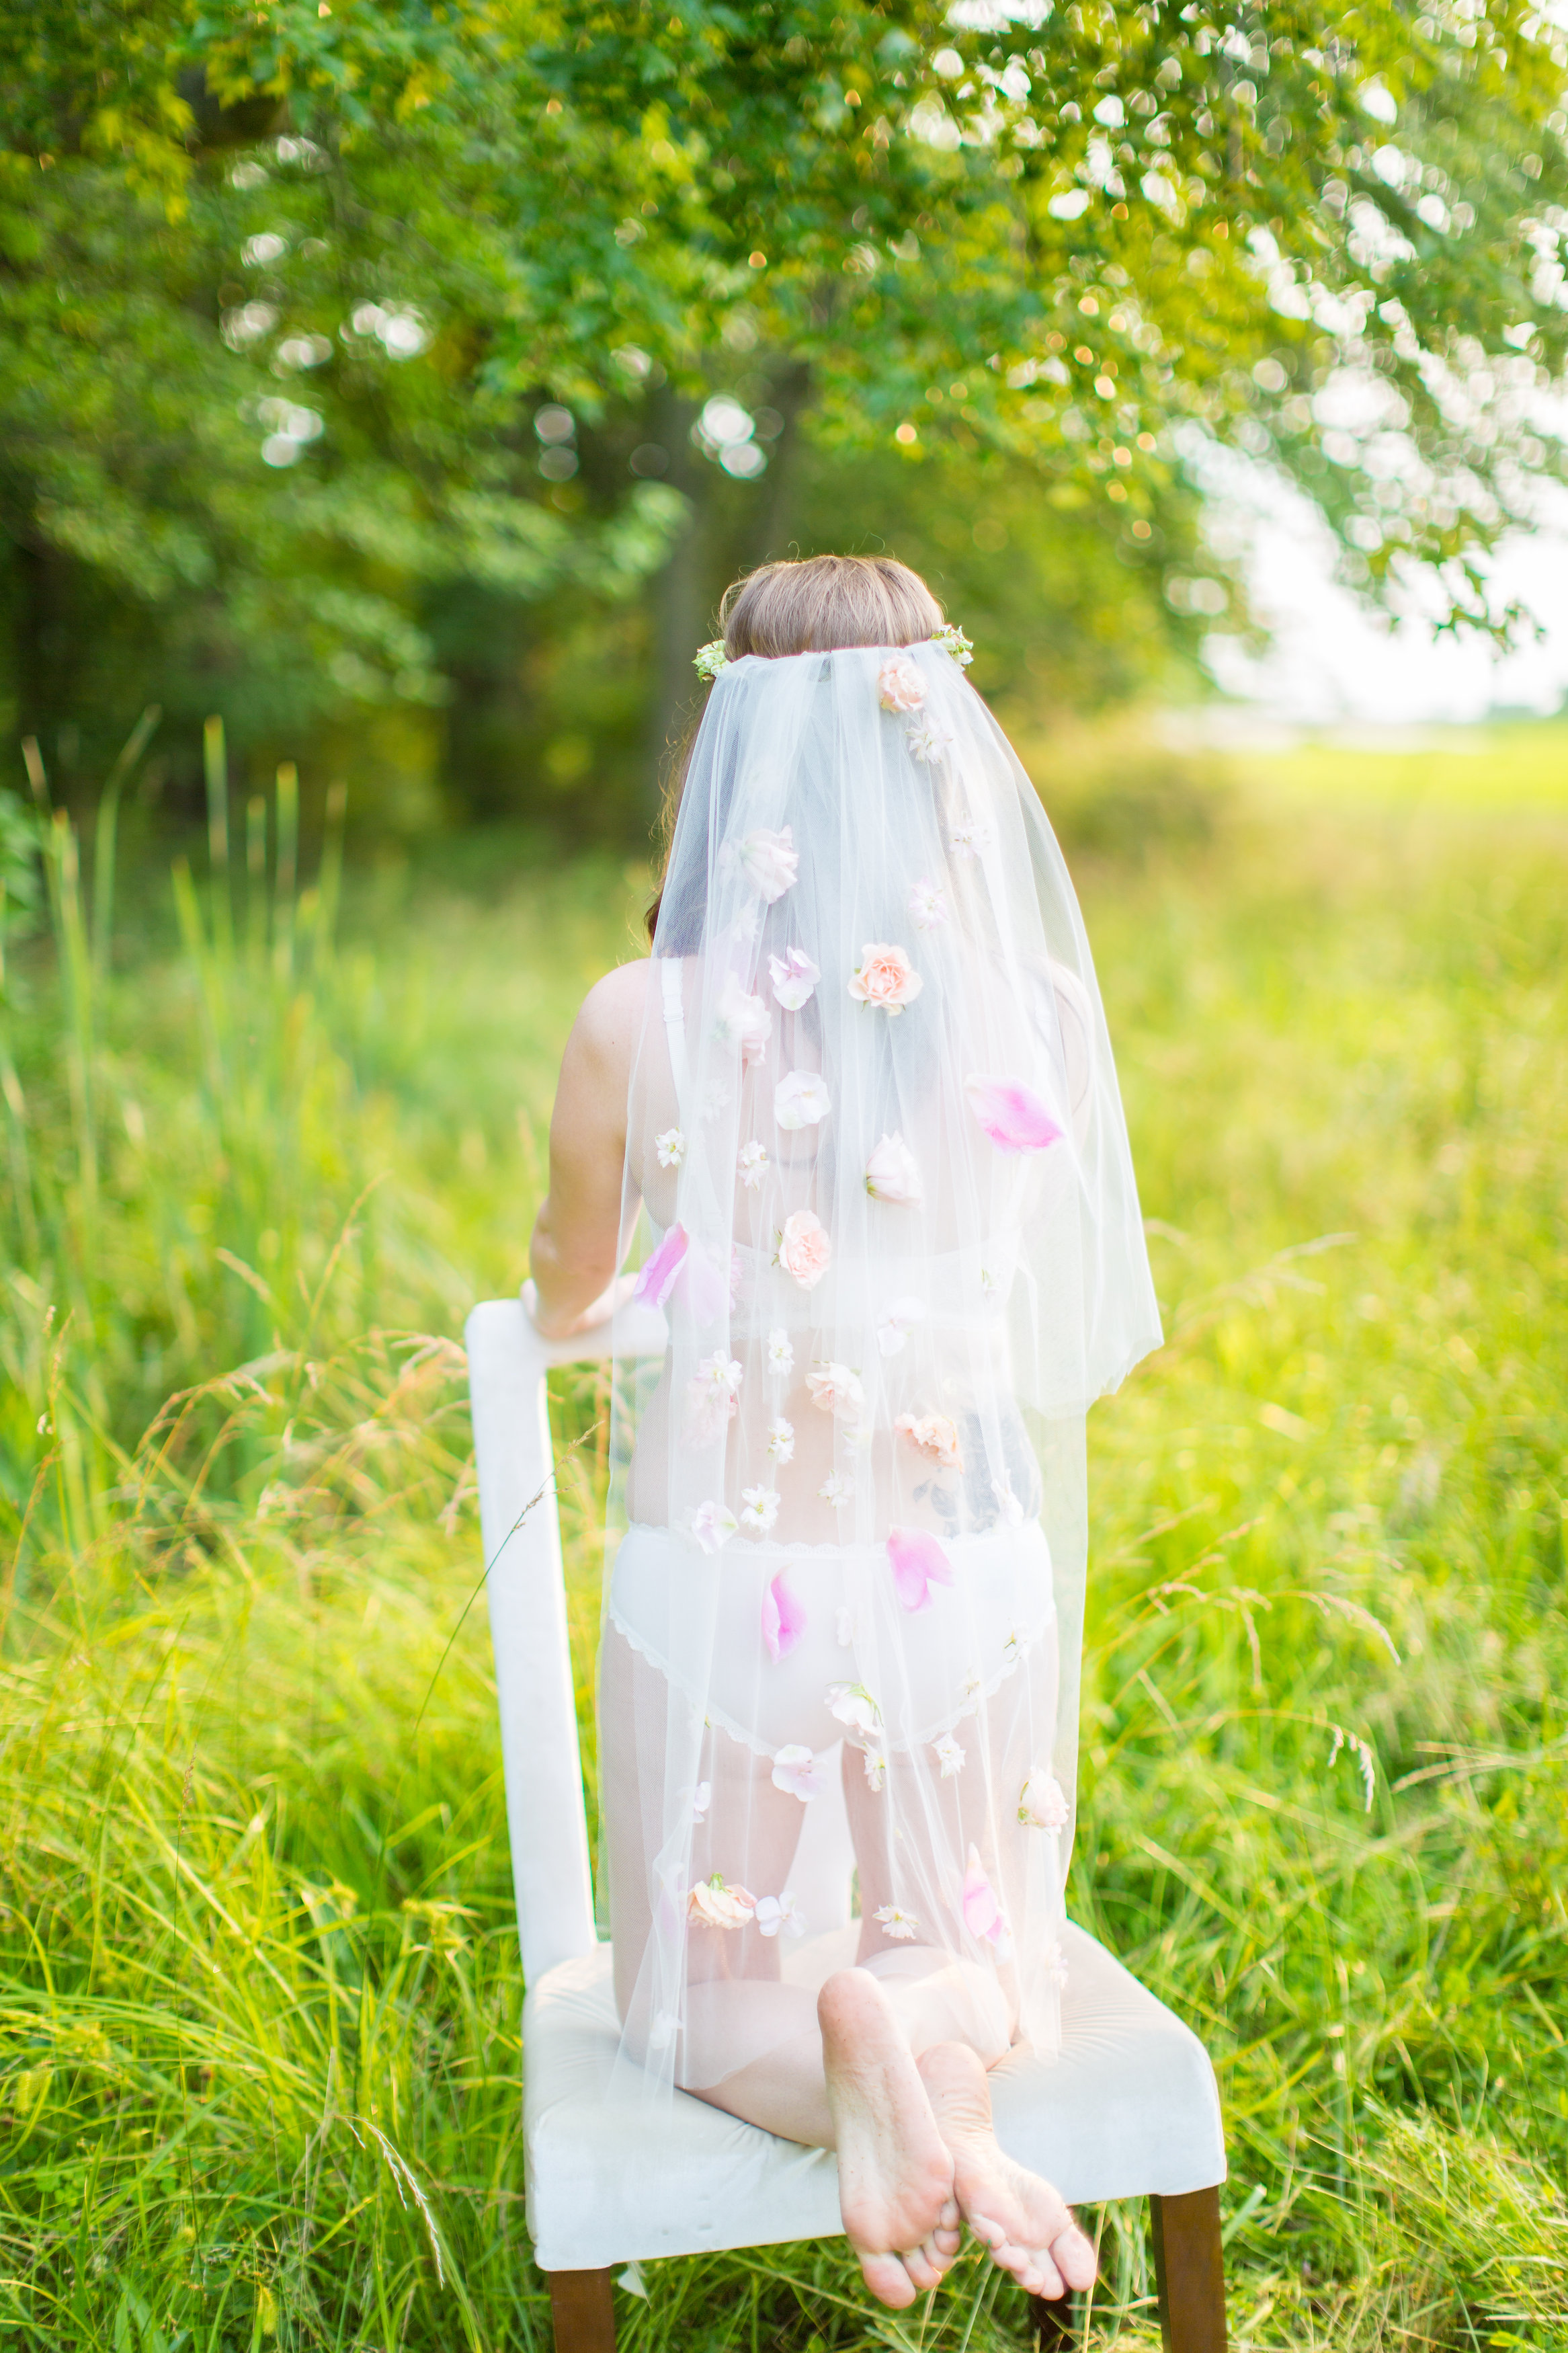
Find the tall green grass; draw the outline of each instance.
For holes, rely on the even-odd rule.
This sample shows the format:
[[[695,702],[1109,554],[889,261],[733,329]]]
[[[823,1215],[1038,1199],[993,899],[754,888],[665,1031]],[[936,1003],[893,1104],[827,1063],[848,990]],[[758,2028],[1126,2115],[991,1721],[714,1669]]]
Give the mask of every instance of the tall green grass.
[[[539,1189],[553,1061],[582,987],[631,945],[637,881],[602,865],[485,877],[339,872],[333,835],[300,867],[291,786],[232,810],[215,734],[208,850],[195,872],[112,888],[111,833],[93,861],[50,819],[48,932],[9,947],[0,1031],[6,1128],[0,1474],[6,1526],[0,1728],[0,2339],[31,2348],[543,2348],[546,2304],[527,2254],[519,2141],[520,1988],[457,1334],[470,1299],[515,1285]],[[1234,2173],[1225,2198],[1236,2339],[1258,2347],[1568,2346],[1568,1772],[1563,1142],[1568,1124],[1561,926],[1568,816],[1514,807],[1489,772],[1475,806],[1405,808],[1352,787],[1304,802],[1296,778],[1255,778],[1212,835],[1080,874],[1119,1046],[1170,1344],[1093,1421],[1095,1557],[1074,1910],[1205,2033],[1222,2073]],[[880,2315],[832,2244],[647,2267],[647,2298],[620,2299],[629,2348],[998,2348],[1024,2342],[1022,2301],[971,2258],[928,2310]],[[1105,2212],[1095,2340],[1130,2349],[1156,2342],[1142,2214]],[[594,1438],[571,1455],[563,1492],[582,1690],[593,1644]],[[562,1440],[594,1430],[595,1383],[563,1381]]]

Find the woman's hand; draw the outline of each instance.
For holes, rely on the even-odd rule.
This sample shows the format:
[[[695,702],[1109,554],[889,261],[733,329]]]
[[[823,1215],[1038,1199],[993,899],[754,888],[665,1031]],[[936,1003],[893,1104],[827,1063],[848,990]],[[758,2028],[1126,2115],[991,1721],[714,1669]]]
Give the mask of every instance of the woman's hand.
[[[543,1337],[553,1340],[567,1340],[590,1332],[608,1324],[619,1308],[629,1299],[637,1280],[635,1273],[618,1274],[591,1304],[574,1316],[548,1317],[541,1311],[536,1282],[531,1278],[523,1282],[520,1295],[525,1313]]]

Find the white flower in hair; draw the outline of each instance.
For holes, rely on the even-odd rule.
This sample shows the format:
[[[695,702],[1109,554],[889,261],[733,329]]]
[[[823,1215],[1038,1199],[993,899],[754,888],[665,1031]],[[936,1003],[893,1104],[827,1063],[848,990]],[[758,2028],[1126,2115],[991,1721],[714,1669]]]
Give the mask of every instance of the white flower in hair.
[[[787,1331],[783,1327],[774,1327],[768,1333],[767,1346],[769,1371],[786,1377],[793,1370],[795,1362],[794,1351]]]
[[[700,649],[693,658],[693,665],[701,679],[712,681],[728,664],[729,659],[723,639],[710,642]]]
[[[949,846],[956,856],[978,856],[990,839],[988,827],[966,816],[955,822],[949,831]]]
[[[767,1453],[781,1465],[786,1464],[793,1459],[795,1449],[795,1433],[793,1426],[785,1419],[778,1417],[769,1424],[767,1434]]]
[[[882,1137],[868,1159],[864,1180],[867,1192],[877,1200],[896,1206],[916,1206],[923,1201],[923,1189],[918,1163],[899,1132]]]
[[[774,1092],[774,1115],[780,1128],[792,1132],[818,1124],[830,1111],[830,1100],[826,1083],[819,1072],[796,1069],[779,1083]]]
[[[910,755],[919,762],[929,765],[940,759],[954,740],[951,733],[928,719],[908,730],[906,740]]]
[[[770,1164],[768,1153],[760,1142],[752,1140],[742,1146],[738,1156],[738,1170],[742,1185],[748,1189],[757,1190]]]
[[[784,1010],[797,1011],[808,1001],[820,977],[820,971],[815,962],[799,948],[789,947],[783,958],[770,955],[769,968],[774,997]]]
[[[920,1928],[917,1916],[890,1903],[877,1909],[872,1916],[882,1927],[885,1935],[895,1940],[912,1940]]]
[[[747,879],[770,905],[775,902],[796,881],[800,856],[793,845],[793,828],[787,826],[778,832],[758,828],[742,838],[739,846],[740,863]]]
[[[656,1149],[659,1166],[679,1168],[684,1163],[687,1148],[686,1139],[680,1128],[673,1127],[656,1136]]]
[[[909,908],[917,930],[929,930],[946,923],[948,914],[944,891],[929,880],[923,879],[914,884],[910,893]]]
[[[966,1760],[965,1751],[952,1734],[942,1736],[933,1745],[933,1754],[940,1766],[942,1778],[952,1778],[963,1769]]]
[[[722,1502],[708,1501],[698,1507],[692,1521],[692,1535],[701,1549],[710,1555],[717,1554],[735,1534],[738,1525],[735,1516]]]
[[[721,1031],[728,1042],[741,1046],[744,1065],[765,1062],[773,1019],[763,999],[747,993],[741,983],[731,976],[727,982],[720,998],[718,1012]]]
[[[948,653],[960,667],[967,668],[973,660],[973,648],[966,634],[955,625],[947,624],[932,633],[931,642]]]
[[[740,1516],[741,1526],[753,1533],[765,1535],[771,1532],[776,1521],[780,1505],[780,1498],[776,1491],[758,1485],[742,1489],[743,1508]]]
[[[837,1473],[830,1473],[817,1491],[818,1499],[831,1507],[840,1506],[850,1498],[854,1492],[853,1481]]]
[[[902,1352],[910,1328],[925,1318],[926,1304],[919,1298],[906,1297],[893,1301],[884,1313],[878,1324],[878,1337],[880,1353],[887,1358]]]

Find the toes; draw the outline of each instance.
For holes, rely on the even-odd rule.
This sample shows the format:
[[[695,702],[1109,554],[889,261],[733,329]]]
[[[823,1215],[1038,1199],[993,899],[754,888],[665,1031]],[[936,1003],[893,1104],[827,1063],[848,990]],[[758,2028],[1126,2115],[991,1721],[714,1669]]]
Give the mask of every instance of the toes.
[[[1068,2284],[1048,2252],[1042,2250],[1028,2251],[1030,2259],[1026,2269],[1019,2277],[1019,2282],[1028,2293],[1049,2301],[1055,2301],[1068,2295]]]
[[[1072,2288],[1085,2290],[1092,2284],[1097,2274],[1097,2258],[1093,2244],[1077,2225],[1073,2224],[1051,2242],[1050,2253],[1063,2277]]]
[[[917,2290],[903,2263],[897,2254],[860,2254],[858,2258],[867,2287],[879,2301],[892,2309],[906,2309],[916,2300]]]

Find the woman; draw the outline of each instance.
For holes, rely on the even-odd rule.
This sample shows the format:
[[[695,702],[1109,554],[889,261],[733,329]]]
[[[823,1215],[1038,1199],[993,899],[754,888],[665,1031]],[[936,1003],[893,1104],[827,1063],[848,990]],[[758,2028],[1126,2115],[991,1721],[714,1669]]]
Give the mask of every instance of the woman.
[[[1027,2290],[1053,2297],[1092,2278],[1094,2253],[1055,2190],[1005,2158],[993,2136],[987,2073],[1020,2041],[1055,2050],[1065,1973],[1058,1941],[1070,1838],[1084,1538],[1083,1415],[1160,1337],[1116,1082],[1086,940],[1066,870],[1026,776],[963,670],[970,653],[920,578],[889,560],[827,557],[763,567],[725,596],[723,643],[698,659],[714,682],[688,765],[647,961],[620,967],[590,992],[566,1050],[552,1127],[550,1190],[532,1237],[532,1312],[552,1336],[587,1329],[632,1296],[614,1378],[612,1528],[599,1683],[601,1784],[623,2056],[647,2097],[679,2087],[791,2139],[837,2148],[845,2226],[873,2294],[897,2308],[941,2280],[966,2223]],[[832,1811],[852,1839],[859,1917],[838,1936],[801,1915],[790,1877]],[[639,1231],[641,1272],[616,1278]]]

